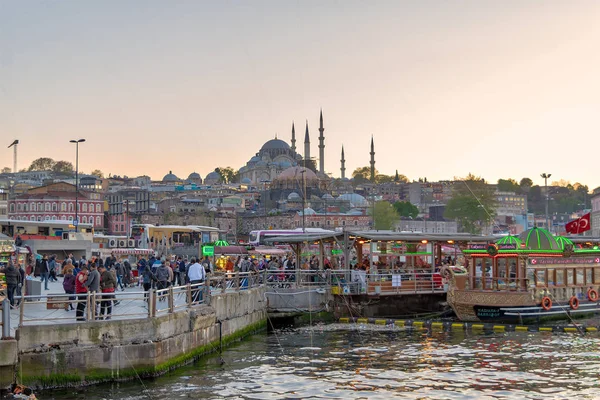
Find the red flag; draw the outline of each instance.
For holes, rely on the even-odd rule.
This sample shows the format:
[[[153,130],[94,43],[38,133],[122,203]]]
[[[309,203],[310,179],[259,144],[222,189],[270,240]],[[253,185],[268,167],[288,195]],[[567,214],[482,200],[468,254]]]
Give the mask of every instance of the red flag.
[[[590,220],[590,212],[577,219],[572,221],[568,222],[565,226],[567,233],[578,234],[582,233],[591,229]]]

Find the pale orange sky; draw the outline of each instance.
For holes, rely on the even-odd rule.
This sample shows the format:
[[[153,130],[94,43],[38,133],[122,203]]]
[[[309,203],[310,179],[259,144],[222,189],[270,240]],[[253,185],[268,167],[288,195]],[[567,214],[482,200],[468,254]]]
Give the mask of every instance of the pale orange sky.
[[[317,156],[318,112],[323,107],[326,141],[325,168],[335,177],[340,176],[340,148],[345,147],[347,173],[368,163],[370,137],[374,134],[377,170],[392,175],[396,169],[410,178],[449,179],[472,172],[489,180],[529,177],[541,184],[540,172],[550,172],[553,180],[579,181],[593,188],[600,185],[594,162],[600,124],[600,52],[600,1],[417,1],[291,1],[213,2],[191,1],[20,2],[0,0],[0,133],[6,145],[0,153],[0,167],[12,166],[12,150],[5,148],[15,139],[20,139],[19,168],[25,168],[34,159],[46,156],[74,161],[75,153],[69,139],[86,138],[80,149],[80,169],[87,172],[97,168],[107,173],[132,176],[147,174],[158,180],[170,170],[182,178],[197,170],[203,177],[217,166],[239,168],[275,135],[289,142],[291,123],[295,121],[301,149],[305,119],[309,120],[313,156]]]

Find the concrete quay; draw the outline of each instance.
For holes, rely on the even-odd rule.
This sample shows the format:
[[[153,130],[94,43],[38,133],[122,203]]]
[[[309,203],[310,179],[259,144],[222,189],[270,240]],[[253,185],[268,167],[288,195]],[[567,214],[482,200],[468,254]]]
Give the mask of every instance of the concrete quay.
[[[79,386],[108,381],[117,381],[145,377],[157,376],[240,338],[266,328],[266,314],[265,286],[258,285],[236,290],[212,291],[207,303],[186,307],[184,298],[174,312],[164,309],[171,301],[157,302],[157,309],[163,312],[149,318],[147,302],[142,299],[135,301],[137,289],[132,288],[121,294],[121,303],[115,310],[128,308],[139,309],[139,317],[132,317],[130,313],[113,313],[113,319],[76,322],[74,311],[48,310],[39,305],[27,310],[30,322],[19,325],[19,310],[11,310],[11,321],[15,322],[14,338],[0,339],[0,388],[5,388],[15,382],[38,388]],[[52,323],[52,313],[72,318],[72,322]],[[50,287],[49,293],[61,293],[53,287],[59,282]],[[176,299],[172,298],[171,311],[177,304]],[[132,298],[129,305],[125,299],[128,295]],[[44,323],[37,323],[39,319],[44,319]]]

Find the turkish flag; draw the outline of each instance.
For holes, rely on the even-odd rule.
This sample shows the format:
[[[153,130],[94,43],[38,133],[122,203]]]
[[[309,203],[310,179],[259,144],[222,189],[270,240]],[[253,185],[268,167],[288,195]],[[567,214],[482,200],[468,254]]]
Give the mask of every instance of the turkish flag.
[[[572,221],[568,222],[565,226],[567,233],[578,234],[582,233],[591,229],[590,218],[590,212],[577,219]]]

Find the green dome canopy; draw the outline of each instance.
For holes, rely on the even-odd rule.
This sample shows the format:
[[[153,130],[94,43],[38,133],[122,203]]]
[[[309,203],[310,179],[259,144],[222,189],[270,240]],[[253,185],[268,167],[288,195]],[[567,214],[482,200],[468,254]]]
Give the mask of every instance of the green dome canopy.
[[[535,227],[520,234],[519,237],[525,244],[525,248],[529,250],[562,250],[560,246],[555,238],[551,233],[544,229]]]
[[[573,246],[573,243],[569,238],[561,236],[555,237],[560,249],[564,251],[566,245],[570,245]]]
[[[511,245],[516,245],[516,249],[520,249],[521,247],[522,242],[518,237],[508,235],[510,236],[507,236],[503,237],[496,241],[496,244]]]

